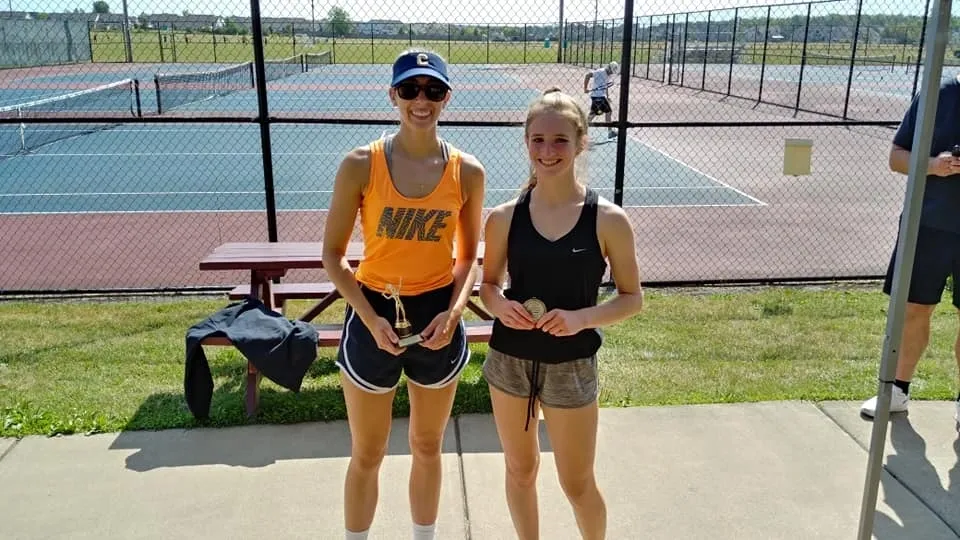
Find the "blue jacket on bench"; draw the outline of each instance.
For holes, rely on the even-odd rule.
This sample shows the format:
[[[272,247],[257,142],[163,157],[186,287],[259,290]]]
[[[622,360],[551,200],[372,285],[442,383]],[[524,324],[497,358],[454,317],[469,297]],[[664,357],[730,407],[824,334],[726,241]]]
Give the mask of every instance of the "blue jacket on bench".
[[[202,340],[209,337],[225,337],[266,377],[277,384],[295,392],[299,391],[304,376],[317,355],[318,338],[316,328],[310,323],[286,319],[280,314],[267,309],[261,301],[251,296],[242,301],[231,304],[190,328],[186,334],[186,357],[184,379],[184,389],[187,405],[195,418],[204,419],[208,417],[213,391],[213,381],[208,362],[201,344]]]

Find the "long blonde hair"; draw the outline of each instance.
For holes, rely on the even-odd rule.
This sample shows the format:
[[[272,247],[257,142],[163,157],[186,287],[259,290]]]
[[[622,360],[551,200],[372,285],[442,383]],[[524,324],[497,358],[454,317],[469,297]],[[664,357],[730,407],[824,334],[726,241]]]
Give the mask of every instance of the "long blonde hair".
[[[529,135],[529,126],[537,116],[546,112],[552,112],[557,113],[567,118],[576,129],[577,145],[586,146],[588,131],[588,122],[586,112],[574,98],[563,92],[557,87],[551,87],[545,91],[529,105],[526,117],[524,135],[526,139]],[[530,175],[522,191],[532,189],[537,183],[535,172],[531,163]],[[576,162],[578,182],[581,176],[580,171],[581,160],[578,158]]]

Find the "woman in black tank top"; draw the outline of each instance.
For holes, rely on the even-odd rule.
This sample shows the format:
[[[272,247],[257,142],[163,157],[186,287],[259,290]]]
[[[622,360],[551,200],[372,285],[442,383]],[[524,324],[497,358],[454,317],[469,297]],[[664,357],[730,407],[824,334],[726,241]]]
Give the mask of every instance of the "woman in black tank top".
[[[551,88],[531,105],[526,119],[525,140],[531,162],[531,178],[518,199],[493,209],[486,223],[481,299],[496,319],[483,372],[489,386],[498,433],[505,453],[507,500],[518,538],[538,538],[536,478],[539,463],[538,408],[543,407],[561,484],[575,512],[583,538],[604,538],[606,527],[606,507],[593,474],[598,416],[596,354],[602,343],[600,328],[628,318],[642,310],[642,295],[632,227],[624,211],[577,181],[575,161],[587,145],[587,116],[572,97]],[[619,293],[612,299],[597,306],[598,292],[608,264]],[[508,277],[509,288],[502,288]]]

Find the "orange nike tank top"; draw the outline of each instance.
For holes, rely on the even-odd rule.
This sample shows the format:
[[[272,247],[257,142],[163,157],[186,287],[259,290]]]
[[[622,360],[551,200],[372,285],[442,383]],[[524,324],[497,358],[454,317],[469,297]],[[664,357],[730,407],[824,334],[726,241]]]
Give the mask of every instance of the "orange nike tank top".
[[[378,292],[388,292],[388,285],[395,286],[403,296],[416,295],[448,285],[453,282],[453,247],[460,212],[463,202],[460,177],[460,152],[448,144],[449,154],[442,177],[433,191],[423,198],[410,198],[403,195],[395,188],[387,164],[384,138],[370,143],[370,174],[360,208],[364,253],[354,276],[359,282]]]

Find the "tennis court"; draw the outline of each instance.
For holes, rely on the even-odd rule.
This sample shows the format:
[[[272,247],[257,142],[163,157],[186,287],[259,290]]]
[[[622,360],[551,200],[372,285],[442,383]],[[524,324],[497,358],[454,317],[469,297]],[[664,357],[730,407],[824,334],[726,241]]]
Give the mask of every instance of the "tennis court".
[[[0,127],[0,209],[5,247],[0,253],[0,267],[11,290],[218,286],[230,285],[243,276],[198,272],[196,262],[222,241],[264,241],[269,227],[264,182],[264,155],[257,123],[257,97],[251,65],[120,65],[83,73],[36,68],[0,78],[4,104],[24,97],[81,92],[78,96],[30,107],[0,109],[24,121]],[[635,226],[637,247],[647,280],[751,279],[765,276],[872,275],[883,269],[895,231],[897,207],[902,200],[896,178],[886,168],[887,133],[873,136],[837,126],[704,127],[667,125],[626,130],[622,201]],[[311,63],[302,61],[268,63],[267,81],[270,115],[284,120],[270,123],[273,183],[280,241],[317,241],[322,235],[336,167],[346,152],[398,128],[386,93],[389,65]],[[585,69],[579,66],[483,65],[451,64],[456,89],[443,119],[458,121],[488,120],[508,124],[495,127],[442,125],[441,136],[481,159],[488,173],[485,207],[490,208],[517,195],[529,172],[521,125],[529,102],[551,85],[580,97]],[[684,88],[631,77],[629,117],[633,121],[784,120],[783,111],[750,106]],[[604,139],[605,127],[591,130],[594,143],[581,162],[588,184],[613,201],[618,141]],[[813,175],[790,178],[781,171],[785,138],[814,140]],[[30,122],[30,115],[103,115],[130,117],[133,123],[97,126]],[[73,268],[69,274],[26,270],[52,266]],[[137,119],[160,116],[175,119],[174,123],[146,123]],[[203,123],[206,116],[237,118],[236,122]],[[890,106],[902,114],[905,98],[894,98]],[[861,156],[859,168],[850,168],[850,155]],[[113,83],[109,90],[88,93],[90,88]],[[850,105],[869,106],[857,98]]]
[[[4,124],[0,144],[6,159],[0,160],[0,214],[264,211],[261,140],[258,126],[227,124],[123,124],[119,125]],[[28,119],[32,112],[145,116],[172,111],[178,114],[255,112],[257,103],[250,63],[211,71],[209,65],[175,66],[178,72],[216,73],[200,80],[171,74],[156,93],[153,72],[147,68],[125,72],[126,79],[98,92],[80,91],[74,99],[50,100],[48,86],[61,88],[72,84],[67,74],[50,75],[17,81],[20,90],[6,89],[0,96],[6,102],[40,95],[40,106],[20,108],[18,114]],[[334,175],[341,158],[351,148],[377,138],[396,127],[369,125],[275,124],[271,127],[277,211],[323,210],[329,206]],[[373,112],[391,114],[384,83],[385,66],[302,65],[294,62],[268,65],[267,78],[271,113]],[[628,137],[624,205],[638,207],[731,206],[764,204],[754,198],[633,137]],[[488,170],[487,208],[514,197],[528,170],[521,127],[443,127],[441,135],[455,145],[477,156]],[[448,112],[465,111],[481,115],[486,111],[523,111],[540,90],[525,87],[519,78],[490,66],[452,67],[452,78],[467,82],[458,86]],[[598,140],[586,156],[586,171],[591,185],[613,200],[616,140]],[[87,74],[75,86],[109,84],[112,73]],[[594,139],[606,130],[597,127]]]

